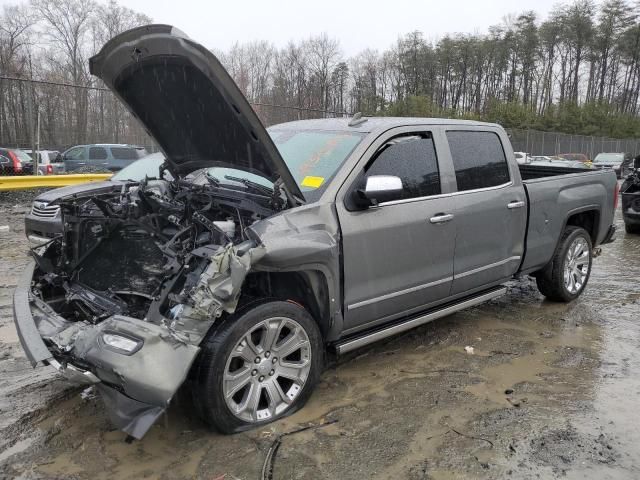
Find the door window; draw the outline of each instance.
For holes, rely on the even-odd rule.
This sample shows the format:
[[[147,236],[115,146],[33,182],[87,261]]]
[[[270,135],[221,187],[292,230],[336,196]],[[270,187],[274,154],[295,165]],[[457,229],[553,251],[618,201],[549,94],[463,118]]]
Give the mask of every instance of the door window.
[[[120,147],[112,147],[111,152],[114,159],[121,160],[137,160],[138,156],[134,148]]]
[[[85,151],[84,147],[77,147],[70,150],[66,153],[65,154],[65,158],[71,160],[82,160],[86,159],[85,155]]]
[[[458,191],[472,190],[503,185],[509,181],[509,172],[505,154],[499,136],[492,132],[468,131],[448,131],[447,135],[456,176]]]
[[[390,175],[399,177],[402,181],[403,188],[393,200],[416,198],[440,194],[441,190],[437,158],[434,143],[431,135],[426,133],[421,135],[412,134],[393,138],[380,148],[373,161],[365,171],[365,178],[363,183],[366,184],[366,178],[373,175]]]
[[[89,150],[89,158],[92,160],[106,160],[107,158],[107,153],[105,148],[99,147],[91,147]]]

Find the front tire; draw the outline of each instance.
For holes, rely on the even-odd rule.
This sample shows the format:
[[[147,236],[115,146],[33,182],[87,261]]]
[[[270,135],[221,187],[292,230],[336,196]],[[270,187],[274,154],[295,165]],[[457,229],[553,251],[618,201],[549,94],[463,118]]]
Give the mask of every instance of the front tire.
[[[592,264],[592,246],[591,239],[586,230],[580,227],[568,226],[563,233],[561,240],[551,261],[536,277],[537,286],[540,292],[549,300],[561,302],[571,302],[581,294],[586,286],[590,276]]]
[[[195,383],[192,387],[193,400],[197,411],[206,423],[223,433],[233,433],[257,427],[288,415],[298,410],[306,403],[319,379],[323,367],[324,349],[322,338],[317,324],[305,309],[296,304],[282,301],[271,301],[249,308],[227,318],[201,345],[202,350],[195,366]]]

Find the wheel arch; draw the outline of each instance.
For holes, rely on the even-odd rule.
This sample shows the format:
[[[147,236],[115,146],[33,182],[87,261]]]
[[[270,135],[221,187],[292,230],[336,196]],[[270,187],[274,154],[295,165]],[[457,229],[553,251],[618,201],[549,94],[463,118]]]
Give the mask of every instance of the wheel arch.
[[[580,227],[586,230],[590,237],[593,245],[596,245],[599,234],[600,224],[600,209],[596,206],[588,206],[571,211],[568,214],[560,234],[565,230],[567,226],[573,226]]]
[[[315,269],[304,269],[292,271],[266,271],[254,270],[250,272],[245,280],[241,294],[239,308],[248,303],[265,298],[288,301],[295,303],[306,309],[318,325],[324,341],[328,341],[333,338],[333,332],[336,327],[336,317],[333,313],[332,305],[335,301],[330,288],[331,284],[325,273]]]

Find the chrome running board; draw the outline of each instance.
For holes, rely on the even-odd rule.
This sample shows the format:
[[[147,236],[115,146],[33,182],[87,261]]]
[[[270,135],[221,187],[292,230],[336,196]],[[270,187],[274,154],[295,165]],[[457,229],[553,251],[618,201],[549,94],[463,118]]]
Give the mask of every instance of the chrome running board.
[[[501,286],[497,288],[466,299],[456,303],[445,306],[425,314],[397,323],[391,325],[372,332],[366,333],[358,337],[345,340],[336,344],[336,350],[338,354],[343,354],[387,337],[401,333],[442,317],[446,316],[467,308],[480,304],[505,294],[507,289]]]

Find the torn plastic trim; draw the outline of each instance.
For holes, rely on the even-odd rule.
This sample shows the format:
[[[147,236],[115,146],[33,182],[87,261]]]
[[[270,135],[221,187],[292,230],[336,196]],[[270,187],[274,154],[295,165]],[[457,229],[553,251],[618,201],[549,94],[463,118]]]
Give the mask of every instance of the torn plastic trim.
[[[34,369],[38,363],[51,360],[53,356],[42,339],[31,312],[30,303],[30,287],[35,267],[35,262],[30,261],[27,265],[23,274],[20,278],[14,293],[13,304],[13,311],[14,321],[19,339],[24,351]]]
[[[114,389],[99,383],[96,387],[102,399],[111,422],[118,428],[129,435],[139,440],[143,437],[160,416],[166,409],[158,406],[146,404],[133,399],[126,396]]]
[[[187,295],[191,303],[178,305],[173,308],[174,319],[170,326],[172,332],[187,334],[185,341],[200,343],[215,320],[225,313],[234,313],[237,306],[245,278],[255,264],[259,262],[266,252],[264,247],[252,241],[247,241],[239,245],[229,244],[218,249],[213,255],[209,264],[201,275],[197,283]]]
[[[46,361],[52,367],[60,374],[68,380],[78,384],[91,385],[100,383],[100,379],[89,371],[83,370],[71,364],[67,364],[64,366],[54,359]]]

